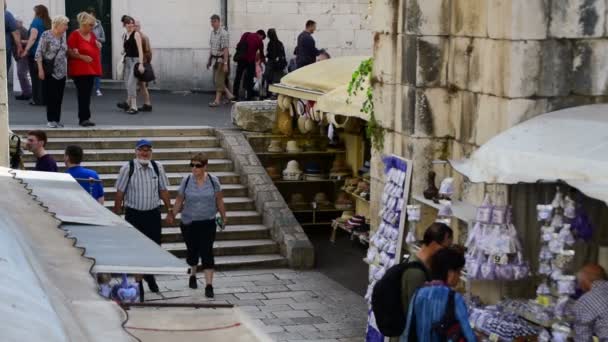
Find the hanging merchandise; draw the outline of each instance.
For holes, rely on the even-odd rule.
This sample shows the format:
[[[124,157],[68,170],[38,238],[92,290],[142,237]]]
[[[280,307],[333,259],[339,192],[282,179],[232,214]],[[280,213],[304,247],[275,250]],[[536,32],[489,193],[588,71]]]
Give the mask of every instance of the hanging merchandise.
[[[381,279],[388,269],[401,261],[400,259],[405,232],[404,230],[406,205],[409,195],[412,168],[411,161],[395,156],[389,156],[382,158],[385,165],[385,185],[382,195],[380,215],[381,222],[378,228],[371,237],[367,255],[364,260],[369,264],[369,283],[367,293],[364,298],[371,304],[371,295],[376,282]],[[380,342],[385,340],[377,327],[373,311],[369,310],[366,342]],[[412,223],[417,212],[418,220],[420,216],[420,209],[410,208]]]
[[[421,205],[407,205],[406,209],[407,215],[408,227],[408,231],[405,242],[409,245],[413,245],[417,240],[415,235],[416,229],[416,224],[420,221],[421,213]]]
[[[544,277],[536,292],[537,296],[536,302],[550,312],[560,322],[552,326],[551,332],[546,332],[542,335],[545,340],[558,341],[566,341],[570,332],[570,328],[567,319],[567,309],[572,302],[570,298],[576,291],[576,276],[566,274],[568,266],[575,256],[574,250],[570,249],[575,242],[574,233],[581,229],[585,231],[590,230],[588,220],[585,214],[569,196],[564,196],[558,186],[555,197],[550,205],[537,204],[538,220],[541,224],[541,246],[539,256],[539,264],[538,273]]]
[[[468,251],[466,257],[467,277],[471,279],[500,280],[517,280],[529,276],[529,264],[523,259],[522,246],[515,228],[511,221],[511,206],[493,206],[487,193],[483,202],[477,210],[475,223],[468,236],[465,245]]]

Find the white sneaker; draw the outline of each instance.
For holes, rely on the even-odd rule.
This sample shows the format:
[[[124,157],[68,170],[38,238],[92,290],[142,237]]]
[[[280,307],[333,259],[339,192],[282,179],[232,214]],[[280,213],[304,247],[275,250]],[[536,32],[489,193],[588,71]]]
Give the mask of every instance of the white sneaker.
[[[64,126],[62,123],[58,122],[56,122],[57,127],[59,128],[63,128]]]
[[[102,92],[100,90],[96,90],[96,96],[103,96]]]
[[[58,128],[58,126],[56,122],[51,121],[47,123],[47,127],[52,128]]]

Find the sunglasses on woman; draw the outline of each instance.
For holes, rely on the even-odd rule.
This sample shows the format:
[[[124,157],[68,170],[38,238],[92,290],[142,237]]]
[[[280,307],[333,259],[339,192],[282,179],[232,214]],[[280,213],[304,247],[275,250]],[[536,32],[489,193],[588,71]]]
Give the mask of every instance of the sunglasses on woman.
[[[205,165],[198,163],[190,163],[190,167],[199,168],[203,168]]]

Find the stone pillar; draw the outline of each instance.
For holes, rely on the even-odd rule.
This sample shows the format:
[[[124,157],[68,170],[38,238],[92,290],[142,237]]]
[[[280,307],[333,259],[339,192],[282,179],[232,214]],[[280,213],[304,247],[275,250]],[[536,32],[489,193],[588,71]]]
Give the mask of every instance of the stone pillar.
[[[9,167],[9,128],[8,105],[8,95],[7,91],[8,87],[7,81],[6,48],[6,39],[3,33],[0,38],[0,166]],[[4,4],[5,0],[0,0],[0,6],[1,10],[0,27],[4,27],[5,24],[4,19]]]

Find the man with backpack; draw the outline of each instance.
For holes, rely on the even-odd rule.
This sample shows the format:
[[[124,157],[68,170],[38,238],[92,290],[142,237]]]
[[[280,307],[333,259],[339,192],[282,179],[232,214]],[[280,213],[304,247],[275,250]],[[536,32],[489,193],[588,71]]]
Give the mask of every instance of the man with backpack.
[[[246,93],[247,102],[253,100],[254,90],[254,78],[256,71],[256,58],[259,53],[259,58],[261,61],[265,61],[264,50],[264,45],[263,41],[266,37],[264,30],[259,30],[256,32],[247,32],[243,34],[236,48],[236,52],[234,56],[234,60],[237,64],[237,69],[233,87],[233,94],[239,99],[241,80],[244,74],[244,86]]]
[[[408,309],[411,298],[415,291],[426,282],[431,280],[430,275],[430,260],[438,251],[451,245],[453,238],[453,230],[445,224],[436,222],[428,227],[424,234],[421,248],[417,253],[410,256],[408,260],[389,269],[380,281],[375,285],[372,296],[372,308],[379,330],[384,336],[391,337],[391,342],[398,341],[405,328]],[[402,302],[400,306],[393,305],[398,301]]]
[[[114,206],[114,212],[121,215],[124,201],[125,220],[131,224],[150,239],[159,245],[161,244],[161,237],[162,225],[160,206],[161,199],[170,214],[172,210],[168,186],[168,180],[162,165],[152,159],[152,143],[145,139],[137,141],[135,150],[136,159],[130,161],[121,168],[116,184],[116,196]],[[153,275],[142,276],[148,284],[150,291],[155,292],[160,291]],[[139,278],[140,301],[143,300],[143,284]]]
[[[212,68],[216,94],[214,101],[208,104],[211,107],[216,107],[221,105],[222,96],[225,94],[228,100],[233,100],[234,96],[227,87],[226,80],[229,73],[229,34],[225,28],[221,27],[221,19],[219,15],[215,14],[210,17],[212,29],[209,42],[210,46],[210,52],[207,64],[207,69]]]

